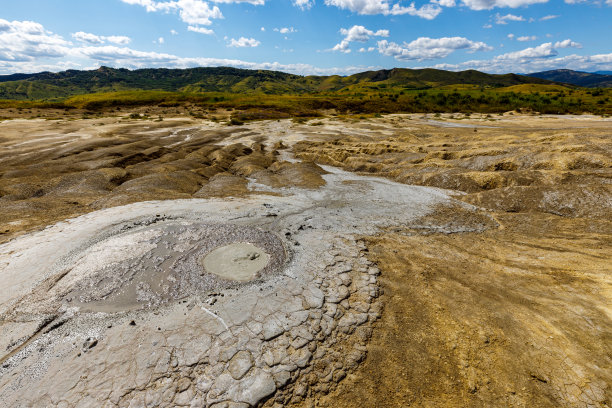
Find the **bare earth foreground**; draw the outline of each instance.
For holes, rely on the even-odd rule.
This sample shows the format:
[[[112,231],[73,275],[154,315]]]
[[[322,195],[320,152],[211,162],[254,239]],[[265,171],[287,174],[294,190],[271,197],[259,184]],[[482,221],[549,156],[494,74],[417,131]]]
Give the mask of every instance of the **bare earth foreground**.
[[[0,124],[0,406],[135,406],[463,407],[468,406],[611,407],[612,397],[612,120],[588,116],[570,117],[504,115],[495,118],[404,115],[365,120],[265,121],[230,127],[203,120],[179,118],[156,121],[111,118],[64,121],[15,119]]]

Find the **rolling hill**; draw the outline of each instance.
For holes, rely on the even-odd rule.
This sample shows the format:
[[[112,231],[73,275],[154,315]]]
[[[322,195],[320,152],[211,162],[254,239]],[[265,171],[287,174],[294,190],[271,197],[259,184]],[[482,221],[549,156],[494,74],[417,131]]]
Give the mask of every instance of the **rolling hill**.
[[[133,70],[102,67],[95,70],[86,71],[70,70],[57,73],[45,72],[34,74],[17,74],[0,76],[0,99],[21,100],[59,100],[72,96],[92,93],[137,90],[153,90],[194,93],[209,92],[224,92],[242,94],[299,95],[332,92],[354,92],[382,88],[389,86],[411,89],[428,89],[459,84],[493,88],[525,84],[552,84],[549,80],[513,74],[497,75],[488,74],[473,70],[454,72],[432,69],[423,69],[415,70],[398,68],[389,70],[369,71],[347,76],[301,76],[281,72],[260,70],[251,70],[223,67],[179,69],[145,69]]]
[[[562,69],[557,70],[553,70],[527,74],[528,76],[553,81],[571,84],[583,87],[596,87],[607,88],[612,87],[612,75],[608,75],[603,73],[591,73]]]

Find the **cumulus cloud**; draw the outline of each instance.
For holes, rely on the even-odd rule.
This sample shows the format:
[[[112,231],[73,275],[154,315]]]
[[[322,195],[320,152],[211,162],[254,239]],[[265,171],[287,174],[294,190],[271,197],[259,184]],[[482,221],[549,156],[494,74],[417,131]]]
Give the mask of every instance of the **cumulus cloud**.
[[[228,45],[230,47],[256,47],[260,45],[260,41],[257,40],[253,38],[240,37],[240,38],[236,40],[233,37]]]
[[[433,68],[452,70],[456,70],[474,69],[486,72],[495,73],[520,72],[524,73],[529,72],[536,72],[555,69],[569,69],[581,71],[589,71],[608,70],[612,69],[612,53],[607,54],[587,55],[570,55],[562,57],[555,56],[546,58],[528,58],[520,57],[515,59],[509,58],[500,58],[496,57],[490,60],[478,60],[468,61],[458,64],[438,64]]]
[[[436,39],[427,37],[421,37],[409,43],[404,42],[402,45],[384,40],[378,41],[378,50],[381,54],[394,57],[395,59],[404,61],[409,60],[427,60],[443,58],[449,55],[456,50],[464,49],[470,52],[483,51],[491,51],[493,48],[483,42],[475,42],[463,37],[445,37]]]
[[[297,30],[293,27],[283,27],[281,28],[274,28],[273,31],[278,32],[282,34],[287,34],[297,32]]]
[[[381,29],[376,31],[368,30],[363,26],[355,25],[349,29],[341,28],[340,33],[345,36],[345,40],[352,42],[357,41],[361,42],[365,42],[369,40],[371,36],[388,37],[389,35],[389,30]]]
[[[525,19],[523,16],[519,16],[511,14],[501,15],[498,12],[495,16],[496,24],[502,25],[506,25],[509,21],[525,21]]]
[[[528,60],[539,59],[554,57],[558,55],[557,49],[562,48],[568,48],[572,47],[577,48],[581,48],[580,44],[569,39],[555,43],[549,42],[541,44],[535,47],[531,47],[521,50],[513,52],[502,54],[494,58],[495,61],[512,61],[519,62]]]
[[[449,7],[454,7],[456,4],[455,0],[431,0],[432,3],[439,4],[440,6]]]
[[[516,38],[517,41],[522,42],[531,41],[535,41],[537,38],[537,36],[533,35],[531,36],[521,36]]]
[[[335,51],[345,53],[350,53],[351,51],[349,48],[350,43],[348,41],[344,40],[342,40],[342,41],[334,46],[331,50],[331,51]]]
[[[402,6],[398,3],[392,5],[386,0],[325,0],[325,4],[329,6],[335,6],[339,8],[348,10],[355,13],[365,15],[373,15],[377,14],[388,15],[402,15],[406,14],[419,17],[426,19],[431,20],[438,16],[442,10],[440,6],[432,3],[423,5],[418,9],[412,2],[408,7]]]
[[[102,44],[106,42],[122,45],[126,45],[130,43],[131,39],[126,36],[100,36],[90,33],[80,31],[72,34],[73,38],[78,41],[90,44]]]
[[[554,48],[582,48],[582,45],[569,39],[564,40],[556,42],[554,45]]]
[[[176,30],[172,29],[171,28],[170,33],[173,35],[177,35],[179,34]]]
[[[193,26],[203,25],[208,26],[212,24],[212,19],[222,19],[223,16],[219,8],[216,6],[211,7],[208,3],[201,0],[183,0],[165,1],[143,0],[120,0],[128,4],[137,5],[145,7],[147,12],[156,12],[160,11],[167,12],[174,11],[178,13],[182,21]],[[263,4],[263,0],[253,0],[252,4]],[[238,2],[237,1],[224,1],[222,2]]]
[[[194,26],[189,25],[191,26],[188,26],[188,31],[190,31],[208,35],[210,35],[214,34],[214,30],[210,29],[204,27]]]
[[[519,60],[523,59],[546,58],[558,55],[558,52],[554,49],[553,44],[549,42],[550,43],[544,43],[535,47],[531,47],[518,51],[502,54],[494,58],[499,61],[504,60]]]
[[[305,10],[310,9],[315,3],[315,1],[313,0],[292,0],[293,5],[300,8],[300,9]]]
[[[31,61],[36,59],[46,57],[63,57],[69,53],[71,44],[60,36],[44,29],[42,25],[38,23],[30,21],[14,21],[10,22],[0,18],[0,61]]]
[[[473,10],[489,10],[495,8],[516,8],[541,3],[547,3],[549,0],[462,0],[462,4]]]
[[[487,72],[498,72],[502,73],[513,72],[533,72],[551,69],[565,68],[579,70],[604,70],[612,68],[612,54],[604,54],[589,56],[584,56],[572,55],[564,57],[558,57],[558,48],[578,47],[581,45],[568,39],[555,43],[549,42],[541,44],[535,47],[526,48],[522,50],[501,54],[489,60],[476,60],[468,61],[458,64],[437,64],[435,68],[452,70],[475,69]]]
[[[375,36],[380,37],[389,37],[389,30],[385,30],[383,29],[375,31],[367,29],[363,26],[358,25],[354,25],[353,27],[347,29],[345,28],[340,28],[340,33],[345,36],[343,40],[332,48],[331,51],[336,51],[345,53],[349,53],[352,51],[349,48],[350,42],[365,42],[371,39],[370,38]]]
[[[265,4],[265,0],[212,0],[213,2],[218,3],[224,3],[228,4],[237,3],[246,3],[254,5],[263,5]]]
[[[102,44],[106,41],[100,36],[94,34],[82,32],[77,32],[72,34],[73,38],[79,41],[84,42],[91,44]]]

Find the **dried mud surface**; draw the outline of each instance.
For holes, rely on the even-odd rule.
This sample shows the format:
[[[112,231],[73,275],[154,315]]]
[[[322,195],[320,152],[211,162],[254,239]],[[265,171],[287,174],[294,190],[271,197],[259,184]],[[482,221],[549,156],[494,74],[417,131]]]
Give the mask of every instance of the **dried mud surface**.
[[[335,350],[327,357],[309,345],[308,364],[280,378],[253,349],[255,382],[270,370],[277,397],[257,400],[256,404],[312,407],[499,406],[609,407],[612,400],[612,256],[612,121],[592,117],[510,116],[456,120],[444,116],[390,115],[383,118],[357,121],[319,120],[300,125],[287,121],[258,122],[239,127],[227,127],[204,121],[176,119],[161,122],[119,121],[115,118],[72,121],[13,120],[0,123],[0,243],[65,219],[104,209],[149,200],[224,197],[230,203],[240,200],[289,200],[293,197],[314,197],[335,179],[358,195],[364,181],[338,172],[335,167],[364,176],[382,177],[405,184],[439,188],[454,199],[443,200],[421,215],[403,218],[400,210],[373,230],[355,228],[348,249],[331,249],[324,271],[334,266],[333,257],[347,257],[356,265],[375,265],[372,281],[382,288],[380,319],[371,319],[359,332],[341,332],[337,345],[325,343],[319,350]],[[199,385],[191,381],[196,374],[167,369],[174,374],[156,380],[158,389],[172,390],[172,404],[194,397]],[[347,360],[335,355],[344,345],[356,350],[355,358]],[[300,360],[300,349],[288,348],[290,358]],[[319,314],[339,318],[325,305]],[[226,338],[218,347],[236,346]],[[353,314],[351,301],[341,308]],[[279,337],[278,349],[287,347]],[[329,200],[323,208],[335,208]],[[341,276],[334,285],[343,285]]]

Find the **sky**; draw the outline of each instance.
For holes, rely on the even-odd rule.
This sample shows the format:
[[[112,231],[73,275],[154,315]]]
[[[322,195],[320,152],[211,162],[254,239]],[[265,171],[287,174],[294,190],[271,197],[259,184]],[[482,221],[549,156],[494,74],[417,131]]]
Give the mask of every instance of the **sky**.
[[[24,73],[73,69],[95,69],[101,66],[132,69],[156,67],[183,68],[202,66],[232,66],[241,68],[278,70],[303,75],[346,75],[367,70],[395,68],[436,68],[456,71],[470,69],[491,73],[525,73],[564,68],[591,72],[612,70],[612,0],[332,0],[0,0],[0,74]]]

